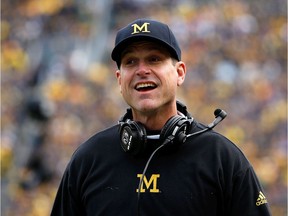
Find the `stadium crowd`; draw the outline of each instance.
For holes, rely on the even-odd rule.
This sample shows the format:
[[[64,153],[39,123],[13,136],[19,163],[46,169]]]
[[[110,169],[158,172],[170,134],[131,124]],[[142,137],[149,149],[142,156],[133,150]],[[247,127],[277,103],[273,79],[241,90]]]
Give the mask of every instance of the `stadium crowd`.
[[[116,67],[110,57],[117,29],[136,18],[145,17],[154,18],[170,24],[182,47],[182,57],[187,64],[188,72],[184,86],[180,91],[180,100],[184,102],[197,120],[207,124],[213,120],[213,109],[220,107],[227,111],[228,116],[215,130],[220,131],[236,143],[244,152],[253,165],[264,187],[273,215],[282,216],[287,215],[287,44],[287,20],[284,0],[272,1],[192,1],[178,0],[168,1],[132,0],[115,1],[37,0],[6,0],[2,2],[1,14],[1,100],[1,191],[2,215],[43,216],[49,215],[56,191],[65,167],[73,152],[79,145],[96,132],[116,123],[127,108],[121,98],[114,73]]]

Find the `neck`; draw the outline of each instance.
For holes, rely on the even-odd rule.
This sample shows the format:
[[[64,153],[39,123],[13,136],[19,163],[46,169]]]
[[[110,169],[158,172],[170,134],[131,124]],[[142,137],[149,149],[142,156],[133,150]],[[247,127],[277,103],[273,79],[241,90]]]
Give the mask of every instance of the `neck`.
[[[135,121],[141,122],[144,126],[145,124],[146,129],[151,130],[161,130],[169,118],[173,116],[177,115],[177,108],[175,103],[175,106],[166,107],[161,109],[154,110],[149,112],[142,113],[132,109],[133,119]]]

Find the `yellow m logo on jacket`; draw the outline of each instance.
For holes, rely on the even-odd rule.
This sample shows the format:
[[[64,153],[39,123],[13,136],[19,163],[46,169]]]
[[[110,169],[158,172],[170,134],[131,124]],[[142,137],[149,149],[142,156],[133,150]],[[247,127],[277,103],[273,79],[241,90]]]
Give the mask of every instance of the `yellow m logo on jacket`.
[[[149,182],[146,177],[147,176],[144,176],[142,184],[140,188],[140,192],[143,193],[147,190],[146,189],[149,190],[150,193],[159,193],[159,189],[157,187],[157,181],[159,177],[160,179],[160,174],[152,174],[149,180]],[[141,179],[142,178],[142,174],[138,174],[137,177]],[[137,194],[139,192],[137,188],[136,190]],[[145,188],[144,187],[145,184]]]

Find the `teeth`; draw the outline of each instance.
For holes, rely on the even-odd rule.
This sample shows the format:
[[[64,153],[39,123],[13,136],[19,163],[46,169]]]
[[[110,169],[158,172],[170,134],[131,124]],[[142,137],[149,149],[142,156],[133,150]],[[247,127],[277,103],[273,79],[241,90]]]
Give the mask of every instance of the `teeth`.
[[[151,87],[155,87],[155,84],[151,83],[141,83],[137,85],[136,88],[137,89]]]

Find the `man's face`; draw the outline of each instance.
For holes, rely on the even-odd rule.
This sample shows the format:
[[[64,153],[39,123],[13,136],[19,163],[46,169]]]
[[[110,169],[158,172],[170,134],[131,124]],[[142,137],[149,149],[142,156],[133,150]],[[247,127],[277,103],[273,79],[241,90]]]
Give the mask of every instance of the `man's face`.
[[[155,43],[149,42],[138,42],[132,44],[125,49],[122,54],[120,70],[116,70],[116,74],[122,95],[127,104],[135,111],[143,114],[155,111],[159,109],[165,109],[165,106],[171,106],[171,104],[175,104],[177,87],[183,83],[186,71],[185,64],[172,59],[170,54],[167,49]]]

